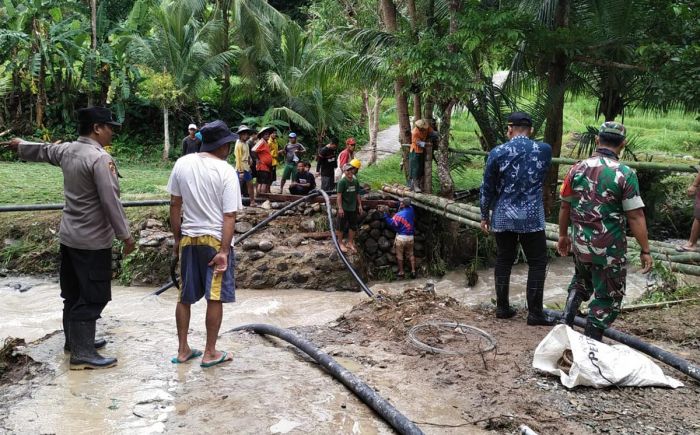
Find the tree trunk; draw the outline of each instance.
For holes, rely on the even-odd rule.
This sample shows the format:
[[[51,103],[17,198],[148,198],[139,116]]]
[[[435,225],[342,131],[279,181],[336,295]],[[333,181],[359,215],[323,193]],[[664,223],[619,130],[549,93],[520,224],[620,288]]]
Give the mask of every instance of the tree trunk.
[[[370,131],[371,127],[370,105],[369,102],[369,92],[366,88],[362,90],[362,97],[363,103],[361,106],[360,114],[359,123],[362,124],[368,123],[368,132]]]
[[[424,151],[425,155],[424,164],[424,173],[422,190],[427,194],[432,194],[432,177],[433,155],[433,141],[429,139],[426,143]]]
[[[411,27],[412,32],[415,36],[417,34],[418,24],[418,20],[417,13],[416,4],[415,0],[407,0],[406,4],[409,17],[410,17]]]
[[[42,128],[44,127],[44,116],[46,101],[45,76],[46,74],[46,61],[41,50],[40,42],[42,34],[37,20],[35,16],[32,20],[32,31],[34,35],[34,40],[32,43],[32,54],[38,53],[40,58],[40,63],[39,74],[37,82],[35,113],[35,123],[37,127]]]
[[[413,93],[413,112],[414,122],[422,118],[422,105],[421,96],[419,93],[415,93],[414,95]]]
[[[559,157],[561,152],[563,129],[563,114],[565,101],[566,77],[569,61],[566,54],[563,50],[559,50],[555,54],[548,71],[547,82],[548,92],[552,102],[548,110],[544,137],[544,141],[552,146],[552,157]],[[546,179],[544,194],[545,213],[549,215],[555,198],[558,180],[558,165],[552,164]],[[570,5],[568,0],[558,0],[555,11],[555,29],[568,27],[568,21]]]
[[[426,99],[424,107],[423,116],[424,119],[433,119],[434,99],[432,96],[428,96]]]
[[[396,107],[399,126],[399,140],[401,144],[410,143],[411,135],[411,130],[409,116],[408,101],[404,90],[406,82],[404,77],[399,77],[395,80],[394,89],[396,101]],[[396,6],[392,0],[381,0],[382,14],[384,24],[388,33],[395,33],[398,31]],[[403,150],[403,162],[404,172],[407,178],[408,173],[407,150]]]
[[[370,118],[369,127],[370,127],[369,132],[370,143],[369,145],[371,150],[370,159],[368,163],[368,167],[376,163],[377,157],[377,144],[379,125],[379,115],[381,108],[381,103],[383,99],[380,95],[377,85],[375,85],[373,90],[374,102],[372,107],[369,111],[369,120]]]
[[[440,116],[440,121],[439,132],[440,136],[437,159],[438,174],[440,182],[440,196],[450,199],[454,199],[454,183],[451,177],[449,165],[449,143],[451,124],[451,117],[455,102],[455,100],[451,99],[439,104]]]
[[[231,66],[227,63],[224,67],[222,81],[222,87],[220,105],[220,112],[224,118],[228,117],[231,113],[231,109],[232,105],[230,104],[231,90]],[[220,5],[222,20],[222,34],[225,35],[225,40],[221,48],[224,51],[228,49],[229,43],[230,21],[229,16],[230,0],[223,0]],[[201,118],[197,121],[201,124]],[[198,105],[195,100],[196,105],[198,110]]]
[[[168,107],[164,105],[163,108],[163,114],[164,136],[164,146],[163,150],[162,159],[166,161],[169,159],[170,146],[169,131],[169,112]]]
[[[46,60],[42,52],[40,55],[40,65],[38,81],[38,91],[36,113],[36,123],[39,128],[43,128],[44,126],[45,109],[46,109],[48,101],[46,89]]]
[[[91,15],[91,38],[90,49],[92,59],[88,62],[92,67],[92,72],[95,74],[91,74],[94,80],[100,80],[97,78],[101,77],[97,63],[97,0],[89,0],[89,4]],[[95,106],[93,87],[91,85],[94,83],[89,83],[87,95],[87,102],[88,106]]]

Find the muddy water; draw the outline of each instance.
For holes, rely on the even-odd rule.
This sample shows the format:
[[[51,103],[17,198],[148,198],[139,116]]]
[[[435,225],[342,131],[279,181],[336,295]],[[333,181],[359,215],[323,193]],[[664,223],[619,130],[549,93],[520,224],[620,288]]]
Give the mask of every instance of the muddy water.
[[[279,433],[391,433],[390,429],[344,388],[284,343],[244,333],[223,333],[218,346],[234,353],[234,362],[211,369],[201,369],[197,361],[175,366],[170,361],[177,348],[174,320],[175,292],[171,290],[160,297],[145,297],[150,289],[114,286],[113,297],[97,327],[110,343],[103,353],[119,357],[119,365],[113,369],[93,372],[68,370],[67,357],[62,351],[63,337],[60,333],[30,346],[27,353],[51,369],[51,374],[31,380],[31,393],[12,405],[0,425],[0,432],[33,433],[156,433],[160,432]],[[225,306],[222,332],[243,323],[264,322],[286,327],[325,324],[367,297],[362,293],[329,293],[299,290],[242,290],[237,293],[239,302]],[[23,337],[29,342],[61,329],[61,302],[57,282],[28,278],[0,279],[0,339],[9,336]],[[398,390],[389,381],[377,377],[367,381],[382,391],[391,391],[391,401],[409,417],[419,421],[436,421],[431,406],[439,402],[439,392]],[[450,295],[466,303],[488,302],[492,297],[492,271],[483,271],[475,288],[464,288],[464,274],[456,271],[435,282],[437,293]],[[573,270],[568,260],[564,259],[552,262],[547,278],[546,301],[562,301]],[[192,306],[191,345],[201,349],[204,341],[204,303]],[[524,300],[526,265],[516,265],[513,272],[511,293],[513,301]],[[424,285],[426,279],[398,283],[374,283],[373,290],[398,291],[411,285]],[[628,293],[633,297],[643,291],[645,278],[632,273],[628,281]],[[362,363],[349,358],[338,358],[350,370],[360,369]],[[17,282],[34,286],[23,293],[7,286]],[[426,433],[454,433],[448,429],[428,427]],[[457,415],[441,415],[440,421],[459,420]]]
[[[451,296],[465,304],[471,304],[488,303],[495,298],[493,269],[485,269],[478,272],[479,277],[475,286],[467,288],[464,270],[451,271],[439,279],[420,279],[413,281],[385,282],[373,284],[372,290],[385,289],[391,291],[401,290],[418,284],[423,285],[429,281],[433,282],[437,293]],[[557,258],[550,259],[546,278],[544,292],[544,303],[551,306],[564,303],[566,298],[569,284],[574,272],[572,258]],[[520,262],[513,267],[510,283],[510,298],[511,304],[524,306],[526,299],[525,295],[528,265]],[[639,267],[631,266],[628,271],[626,295],[623,303],[628,304],[639,298],[647,288],[648,281],[647,275],[639,274]]]

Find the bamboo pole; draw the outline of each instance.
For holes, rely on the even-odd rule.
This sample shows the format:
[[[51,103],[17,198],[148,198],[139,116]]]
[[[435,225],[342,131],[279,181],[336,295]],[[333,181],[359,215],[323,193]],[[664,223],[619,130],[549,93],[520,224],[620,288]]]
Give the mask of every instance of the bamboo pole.
[[[622,312],[626,312],[644,309],[659,308],[668,307],[666,306],[676,305],[689,302],[696,302],[700,301],[700,298],[689,298],[691,299],[686,299],[671,301],[666,301],[657,303],[643,304],[638,305],[622,306],[621,309]]]
[[[414,200],[413,204],[419,207],[474,228],[480,228],[480,215],[468,207],[460,207],[464,204],[458,204],[440,197],[413,192],[401,186],[385,186],[381,189],[387,193],[400,197],[409,197]],[[664,261],[672,271],[700,276],[700,266],[686,263],[698,261],[700,256],[696,253],[679,253],[666,247],[651,246],[652,257],[660,261]],[[551,224],[547,224],[545,231],[548,247],[556,248],[556,243],[558,239],[558,226]],[[628,242],[631,247],[639,249],[639,246],[634,238],[628,238]]]
[[[453,214],[469,218],[470,219],[480,221],[481,217],[480,208],[464,203],[459,203],[432,195],[428,195],[414,192],[402,186],[384,186],[383,191],[390,192],[396,195],[409,197],[415,200],[429,204],[438,209],[448,210]],[[675,245],[669,243],[650,240],[649,242],[651,252],[669,256],[671,261],[682,263],[700,263],[700,252],[679,252],[675,250]],[[548,238],[557,242],[558,238],[559,229],[558,225],[551,223],[545,223],[545,231]],[[635,238],[628,236],[627,241],[629,247],[637,250],[641,249]]]
[[[644,162],[632,161],[620,161],[631,168],[643,170],[666,171],[691,173],[695,174],[699,171],[700,165],[673,164],[667,163]],[[460,154],[480,156],[488,156],[487,152],[479,150],[461,150],[450,148],[448,151],[456,154]],[[552,157],[551,164],[572,165],[580,161],[580,159],[563,158],[559,157]]]

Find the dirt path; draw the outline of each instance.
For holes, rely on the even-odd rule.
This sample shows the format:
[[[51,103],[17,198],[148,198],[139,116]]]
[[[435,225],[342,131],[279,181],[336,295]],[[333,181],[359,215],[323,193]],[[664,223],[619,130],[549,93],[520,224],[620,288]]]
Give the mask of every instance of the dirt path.
[[[399,135],[399,125],[395,124],[386,129],[379,132],[377,140],[377,161],[380,161],[392,155],[400,150]],[[362,162],[363,167],[366,167],[370,159],[371,153],[369,146],[365,146],[362,150],[358,151],[355,156],[357,158]]]

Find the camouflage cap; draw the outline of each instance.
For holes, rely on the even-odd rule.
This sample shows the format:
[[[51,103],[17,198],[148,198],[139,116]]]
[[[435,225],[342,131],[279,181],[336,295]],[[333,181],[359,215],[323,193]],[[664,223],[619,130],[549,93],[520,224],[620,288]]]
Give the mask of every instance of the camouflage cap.
[[[624,138],[625,137],[626,129],[623,124],[617,122],[611,121],[607,121],[602,124],[599,130],[599,134],[603,133],[612,134],[620,136]]]

